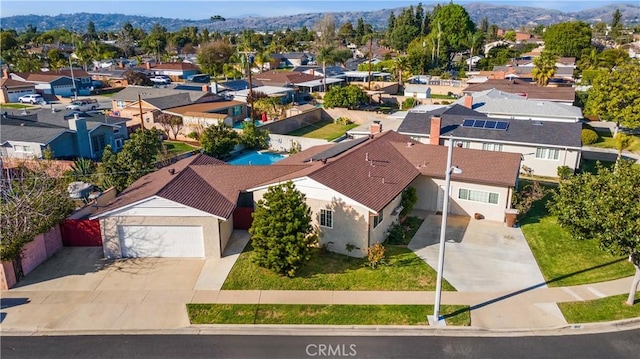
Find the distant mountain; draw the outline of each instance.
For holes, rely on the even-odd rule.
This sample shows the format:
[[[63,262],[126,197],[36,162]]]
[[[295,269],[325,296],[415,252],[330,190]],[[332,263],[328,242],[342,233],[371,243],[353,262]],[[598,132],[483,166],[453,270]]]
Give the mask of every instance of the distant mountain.
[[[263,31],[284,29],[288,27],[293,29],[305,26],[311,29],[326,13],[310,13],[266,18],[253,15],[244,15],[238,18],[229,18],[222,22],[212,22],[208,20],[195,20],[116,14],[75,13],[52,16],[24,15],[0,18],[3,28],[21,30],[30,24],[41,30],[47,30],[55,28],[64,28],[82,31],[86,30],[88,22],[93,21],[98,31],[120,30],[125,22],[129,22],[135,27],[140,27],[149,31],[155,23],[160,23],[170,31],[175,31],[186,26],[196,26],[201,29],[206,28],[210,30],[227,30],[252,29]],[[630,24],[640,23],[640,6],[625,4],[615,4],[570,13],[554,10],[531,7],[496,5],[484,3],[471,3],[463,5],[475,23],[479,23],[482,18],[487,17],[490,23],[494,23],[503,28],[519,28],[526,25],[549,24],[574,20],[580,20],[592,23],[602,21],[609,23],[615,10],[619,9],[623,15],[623,22]],[[393,8],[362,12],[338,12],[333,14],[338,26],[348,21],[355,24],[360,17],[378,29],[385,29],[391,11],[398,15],[403,8]],[[423,5],[426,11],[432,11],[433,5]]]

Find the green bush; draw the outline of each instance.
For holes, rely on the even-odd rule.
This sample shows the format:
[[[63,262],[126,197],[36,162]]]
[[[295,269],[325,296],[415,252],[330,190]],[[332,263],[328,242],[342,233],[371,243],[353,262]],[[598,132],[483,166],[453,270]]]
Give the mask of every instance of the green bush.
[[[200,138],[200,133],[195,131],[191,131],[187,136],[187,137],[198,141]]]
[[[385,263],[385,255],[386,249],[381,243],[377,243],[372,246],[368,248],[368,255],[367,259],[370,267],[375,269],[379,266]]]
[[[403,208],[400,214],[403,217],[407,215],[412,211],[414,207],[417,202],[417,192],[415,188],[410,186],[403,191],[401,199],[401,205]]]
[[[405,99],[402,104],[402,107],[403,109],[407,109],[415,107],[418,101],[414,98],[410,97],[410,98]]]
[[[559,166],[557,169],[557,174],[559,178],[563,180],[567,179],[573,174],[573,170],[568,166]]]
[[[336,124],[341,125],[347,125],[352,124],[352,121],[349,119],[345,117],[340,117],[334,120],[335,125]]]
[[[590,145],[596,143],[600,138],[597,132],[591,129],[585,128],[586,129],[582,129],[581,136],[583,145]]]

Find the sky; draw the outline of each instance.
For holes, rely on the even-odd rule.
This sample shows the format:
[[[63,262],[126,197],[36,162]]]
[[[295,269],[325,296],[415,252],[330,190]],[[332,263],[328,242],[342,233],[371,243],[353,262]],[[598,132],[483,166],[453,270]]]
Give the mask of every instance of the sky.
[[[324,0],[320,1],[310,0],[255,0],[251,1],[239,0],[136,0],[127,1],[107,0],[71,0],[61,1],[51,0],[47,1],[29,0],[1,0],[0,5],[0,18],[18,15],[50,15],[67,14],[80,12],[99,13],[121,13],[131,15],[156,16],[161,17],[200,20],[214,15],[218,15],[228,18],[235,18],[245,16],[261,16],[265,17],[306,13],[378,10],[388,8],[406,7],[410,5],[416,5],[421,1],[385,0],[353,0],[349,1],[339,0]],[[484,2],[493,4],[516,5],[555,9],[569,12],[598,7],[614,3],[621,3],[640,4],[638,0],[633,1],[625,0],[540,0],[533,1],[512,0],[454,0],[455,3]],[[422,4],[441,3],[448,3],[449,0],[436,1],[424,0]]]

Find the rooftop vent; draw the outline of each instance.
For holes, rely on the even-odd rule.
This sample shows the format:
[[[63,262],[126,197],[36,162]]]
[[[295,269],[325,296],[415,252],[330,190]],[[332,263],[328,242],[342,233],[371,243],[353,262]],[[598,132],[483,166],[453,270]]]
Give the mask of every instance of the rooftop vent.
[[[169,174],[174,175],[175,173],[175,169],[173,168],[169,168],[168,170]]]

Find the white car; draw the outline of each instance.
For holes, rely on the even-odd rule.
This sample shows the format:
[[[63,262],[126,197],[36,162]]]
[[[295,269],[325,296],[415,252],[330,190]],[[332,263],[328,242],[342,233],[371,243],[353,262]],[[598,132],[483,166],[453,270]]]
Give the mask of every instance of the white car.
[[[171,79],[167,76],[163,76],[160,75],[152,77],[149,80],[157,84],[169,84],[171,83]]]
[[[44,102],[44,98],[39,94],[30,94],[19,97],[18,100],[21,103],[27,103],[34,104]]]
[[[86,99],[82,100],[76,100],[67,106],[66,105],[66,109],[71,110],[86,111],[95,110],[99,108],[100,106],[97,100],[93,99]]]

